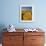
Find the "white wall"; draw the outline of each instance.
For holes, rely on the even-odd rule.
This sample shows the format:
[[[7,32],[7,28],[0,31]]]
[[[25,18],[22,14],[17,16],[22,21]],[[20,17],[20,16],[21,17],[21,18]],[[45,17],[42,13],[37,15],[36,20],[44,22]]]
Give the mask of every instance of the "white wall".
[[[46,0],[0,0],[0,25],[3,24],[6,26],[10,24],[12,24],[17,28],[24,28],[35,27],[39,27],[39,25],[42,27],[46,28]],[[35,21],[30,23],[21,23],[19,19],[20,13],[20,5],[33,5],[34,7],[34,11]]]

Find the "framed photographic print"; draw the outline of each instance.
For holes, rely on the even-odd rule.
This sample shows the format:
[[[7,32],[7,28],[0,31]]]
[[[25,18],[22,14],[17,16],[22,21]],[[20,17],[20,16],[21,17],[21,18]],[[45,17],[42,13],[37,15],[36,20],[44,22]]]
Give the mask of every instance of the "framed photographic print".
[[[21,5],[20,8],[20,22],[30,22],[34,21],[34,7],[31,5]]]

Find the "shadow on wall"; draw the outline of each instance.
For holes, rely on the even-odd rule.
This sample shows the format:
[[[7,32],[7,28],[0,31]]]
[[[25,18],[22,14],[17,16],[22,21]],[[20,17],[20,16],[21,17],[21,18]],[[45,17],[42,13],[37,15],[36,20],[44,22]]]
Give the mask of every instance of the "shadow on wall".
[[[2,38],[3,34],[1,34],[7,30],[2,30],[7,27],[3,24],[0,24],[0,43],[2,43]]]

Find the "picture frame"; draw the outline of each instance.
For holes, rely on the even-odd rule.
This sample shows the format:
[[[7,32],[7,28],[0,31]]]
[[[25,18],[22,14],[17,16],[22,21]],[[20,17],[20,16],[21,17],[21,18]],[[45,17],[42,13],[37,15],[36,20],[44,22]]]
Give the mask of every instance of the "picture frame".
[[[34,20],[34,6],[32,5],[20,5],[20,22],[33,22]]]

